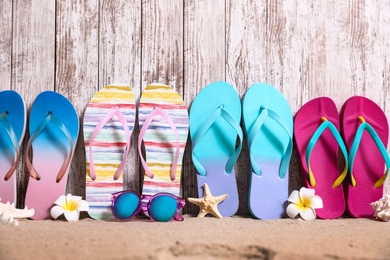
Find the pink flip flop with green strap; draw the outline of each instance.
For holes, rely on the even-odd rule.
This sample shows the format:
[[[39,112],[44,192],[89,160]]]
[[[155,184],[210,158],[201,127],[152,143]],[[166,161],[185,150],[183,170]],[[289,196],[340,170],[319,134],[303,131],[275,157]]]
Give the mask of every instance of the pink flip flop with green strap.
[[[341,113],[342,133],[347,147],[349,151],[349,175],[347,187],[347,205],[349,214],[354,217],[360,217],[373,218],[374,212],[370,204],[376,201],[383,197],[383,185],[390,168],[390,160],[386,149],[388,142],[389,131],[388,122],[386,116],[380,107],[375,103],[367,98],[359,96],[354,96],[347,100],[344,105]]]
[[[342,183],[347,174],[348,164],[348,156],[346,148],[339,132],[339,118],[337,108],[333,100],[327,97],[320,97],[307,102],[296,114],[294,121],[294,136],[295,142],[298,152],[301,169],[301,173],[304,186],[315,190],[315,194],[320,196],[323,201],[323,208],[315,210],[318,217],[324,219],[333,219],[338,218],[343,215],[345,208],[344,192]],[[343,171],[338,168],[338,160],[339,148],[346,164]]]

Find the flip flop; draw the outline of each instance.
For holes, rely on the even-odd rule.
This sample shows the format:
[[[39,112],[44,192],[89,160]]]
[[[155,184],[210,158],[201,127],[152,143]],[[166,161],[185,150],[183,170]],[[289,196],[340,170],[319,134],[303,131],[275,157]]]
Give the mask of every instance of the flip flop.
[[[335,219],[340,217],[345,211],[345,203],[343,187],[341,184],[346,176],[348,167],[348,154],[344,143],[339,132],[340,127],[338,111],[336,106],[332,99],[325,97],[320,97],[307,102],[296,114],[294,122],[295,142],[298,152],[303,183],[306,188],[310,188],[315,190],[315,194],[320,196],[323,201],[323,208],[315,210],[318,217],[324,219]],[[341,174],[338,165],[338,156],[340,148],[345,161],[345,166]]]
[[[186,145],[189,130],[188,113],[186,106],[181,96],[169,86],[163,85],[158,83],[154,83],[147,86],[142,93],[140,101],[138,118],[140,128],[141,128],[138,141],[138,148],[141,162],[145,172],[142,194],[149,195],[153,195],[160,192],[167,192],[180,197],[180,183],[184,150]],[[146,160],[142,153],[142,143],[144,143]]]
[[[10,90],[0,91],[0,198],[3,203],[9,202],[12,203],[16,203],[16,178],[14,173],[18,163],[20,154],[20,146],[25,133],[26,123],[26,108],[24,100],[17,92]]]
[[[274,219],[283,217],[285,215],[286,203],[288,196],[288,170],[292,152],[293,121],[291,110],[287,101],[281,93],[275,88],[267,84],[261,83],[256,83],[246,93],[242,101],[244,129],[247,137],[251,164],[250,184],[249,193],[249,205],[250,211],[254,217],[261,219]]]
[[[390,160],[386,149],[388,142],[389,131],[388,122],[386,116],[380,107],[375,103],[367,98],[359,96],[355,96],[348,99],[345,103],[341,112],[342,132],[345,142],[349,152],[349,181],[346,186],[348,211],[352,217],[358,217],[373,218],[374,212],[369,203],[379,200],[383,195],[383,184],[388,174],[390,166]]]
[[[216,196],[228,194],[228,197],[218,205],[218,209],[222,216],[231,216],[235,214],[239,205],[239,200],[235,175],[234,166],[241,150],[243,137],[242,131],[240,127],[241,113],[241,106],[240,99],[236,90],[229,84],[225,82],[214,82],[202,89],[193,102],[190,112],[190,133],[192,141],[192,160],[198,172],[197,177],[198,194],[199,198],[203,197],[204,192],[203,189],[206,182],[212,194]],[[238,148],[236,145],[237,137],[239,140]]]
[[[136,108],[134,94],[131,88],[125,85],[116,84],[107,86],[95,94],[90,101],[85,112],[83,126],[86,151],[86,163],[87,167],[86,184],[86,200],[89,204],[89,216],[95,219],[100,220],[114,219],[111,209],[111,196],[112,194],[123,190],[123,170],[128,156],[130,144],[130,139],[134,125]]]
[[[33,219],[44,219],[51,218],[50,211],[54,201],[61,195],[65,194],[69,166],[72,159],[78,136],[79,126],[79,122],[77,114],[73,106],[65,97],[58,93],[51,91],[46,91],[39,94],[36,98],[32,106],[30,114],[29,127],[30,138],[27,144],[25,152],[25,157],[26,165],[30,173],[30,178],[28,184],[25,203],[28,208],[34,208],[35,212]],[[28,155],[31,149],[33,159],[31,163]]]
[[[140,99],[139,112],[139,126],[141,128],[138,141],[138,148],[142,165],[145,171],[144,183],[142,190],[142,194],[153,195],[159,192],[167,192],[175,195],[180,196],[180,182],[183,157],[188,135],[188,128],[189,128],[187,107],[179,94],[169,86],[153,83],[145,88]],[[143,156],[142,151],[142,143],[145,145],[146,159]]]

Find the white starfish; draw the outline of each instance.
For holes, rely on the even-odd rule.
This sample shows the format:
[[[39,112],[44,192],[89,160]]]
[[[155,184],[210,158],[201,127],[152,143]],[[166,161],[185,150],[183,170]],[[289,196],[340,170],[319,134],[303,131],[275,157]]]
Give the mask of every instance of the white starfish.
[[[10,224],[14,226],[18,226],[19,224],[17,220],[15,219],[22,218],[27,218],[32,217],[35,213],[34,209],[29,209],[26,207],[23,209],[19,209],[15,208],[14,203],[10,204],[8,201],[6,204],[0,202],[0,223],[6,223]]]
[[[5,213],[1,213],[0,216],[0,223],[7,224],[9,224],[13,226],[19,226],[19,222],[15,219],[11,217],[6,216]]]

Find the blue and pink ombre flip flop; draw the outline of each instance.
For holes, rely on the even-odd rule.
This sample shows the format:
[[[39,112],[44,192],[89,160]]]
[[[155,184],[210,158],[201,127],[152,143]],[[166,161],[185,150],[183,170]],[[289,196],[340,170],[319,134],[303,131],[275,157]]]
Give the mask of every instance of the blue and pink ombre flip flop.
[[[79,122],[77,114],[73,106],[65,97],[58,93],[51,91],[45,91],[37,96],[32,106],[30,114],[29,127],[30,138],[26,147],[25,157],[27,167],[30,173],[30,177],[27,188],[25,204],[28,208],[34,208],[35,212],[33,219],[45,219],[50,218],[50,210],[55,200],[65,193],[68,171],[69,167],[77,141],[79,129]],[[29,155],[30,149],[32,152],[32,162],[30,161]]]
[[[292,112],[287,101],[281,93],[275,88],[267,84],[261,83],[256,83],[246,93],[242,101],[244,129],[247,137],[250,156],[251,166],[249,196],[249,206],[251,214],[255,217],[261,219],[274,219],[283,217],[285,215],[286,203],[288,196],[288,173],[292,150],[293,124]]]
[[[192,159],[198,173],[197,176],[198,196],[203,198],[204,190],[203,192],[204,182],[208,185],[212,194],[216,196],[228,194],[228,197],[218,205],[218,209],[222,216],[231,216],[235,214],[239,205],[239,200],[235,175],[234,166],[241,150],[243,135],[240,127],[241,113],[241,106],[240,99],[236,90],[229,84],[225,82],[215,82],[202,89],[193,102],[190,111],[190,134],[192,141]],[[237,138],[239,141],[236,147]]]
[[[0,91],[0,197],[2,204],[7,202],[16,203],[16,177],[14,173],[18,164],[20,153],[19,149],[25,133],[26,121],[26,109],[24,100],[17,92],[10,90]]]

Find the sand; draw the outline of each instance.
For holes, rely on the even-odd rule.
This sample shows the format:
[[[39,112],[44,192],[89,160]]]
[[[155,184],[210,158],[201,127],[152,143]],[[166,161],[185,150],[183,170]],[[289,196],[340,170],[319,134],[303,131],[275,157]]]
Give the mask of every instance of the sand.
[[[1,241],[0,246],[0,259],[390,259],[390,222],[383,222],[371,219],[345,219],[304,221],[300,219],[283,219],[268,221],[254,219],[247,217],[234,217],[218,219],[212,217],[198,218],[186,214],[184,222],[154,223],[147,219],[141,218],[126,222],[108,221],[97,221],[86,217],[76,222],[67,222],[63,220],[46,220],[38,221],[21,219],[18,226],[11,226],[7,224],[0,224]]]

